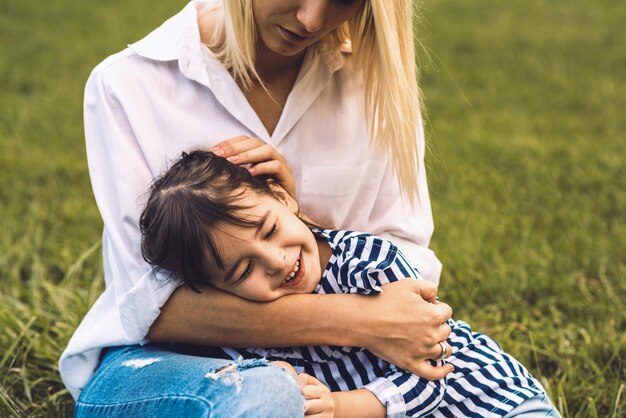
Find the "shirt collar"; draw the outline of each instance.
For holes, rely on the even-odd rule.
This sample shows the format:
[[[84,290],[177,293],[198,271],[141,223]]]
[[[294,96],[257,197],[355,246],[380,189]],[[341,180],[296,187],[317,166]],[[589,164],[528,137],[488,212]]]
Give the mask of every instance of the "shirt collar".
[[[127,46],[137,54],[145,58],[157,61],[171,61],[178,60],[189,61],[194,57],[201,58],[203,46],[201,42],[197,21],[199,11],[211,4],[205,1],[194,1],[187,4],[180,12],[169,19],[141,40]],[[325,64],[330,72],[333,73],[341,68],[344,62],[343,55],[352,53],[351,43],[347,41],[338,48],[331,48],[322,42],[317,48],[321,59]]]
[[[128,46],[138,55],[148,59],[159,61],[177,61],[179,70],[184,76],[209,88],[219,103],[248,130],[245,134],[255,136],[275,146],[286,136],[324,89],[335,72],[344,65],[343,51],[349,52],[348,45],[332,48],[321,43],[314,49],[308,50],[292,92],[288,98],[278,123],[271,137],[226,68],[219,62],[201,42],[197,20],[199,12],[212,4],[205,0],[191,2],[179,13],[141,40]]]
[[[184,51],[190,52],[188,47],[195,44],[201,46],[199,33],[197,23],[197,14],[200,3],[192,1],[186,5],[184,9],[166,21],[159,27],[142,39],[127,46],[137,54],[145,58],[158,61],[169,61],[178,60]]]

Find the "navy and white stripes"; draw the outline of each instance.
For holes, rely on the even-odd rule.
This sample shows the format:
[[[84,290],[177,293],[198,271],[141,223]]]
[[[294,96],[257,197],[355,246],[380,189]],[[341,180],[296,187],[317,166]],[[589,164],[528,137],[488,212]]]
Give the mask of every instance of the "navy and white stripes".
[[[463,416],[501,417],[525,400],[543,392],[541,387],[523,366],[499,347],[492,339],[482,334],[473,332],[467,324],[461,321],[449,320],[452,332],[447,342],[454,347],[454,353],[448,360],[456,369],[445,379],[432,382],[414,375],[378,358],[368,351],[360,348],[329,346],[272,348],[224,349],[225,353],[233,359],[241,355],[245,357],[265,357],[271,360],[282,360],[291,363],[298,372],[305,372],[324,382],[333,392],[367,388],[387,407],[387,417],[422,416],[444,417]],[[322,294],[347,293],[376,294],[381,292],[380,286],[405,278],[421,279],[419,274],[394,244],[380,237],[356,232],[314,229],[314,233],[327,239],[332,250],[332,255],[319,283],[314,292]]]

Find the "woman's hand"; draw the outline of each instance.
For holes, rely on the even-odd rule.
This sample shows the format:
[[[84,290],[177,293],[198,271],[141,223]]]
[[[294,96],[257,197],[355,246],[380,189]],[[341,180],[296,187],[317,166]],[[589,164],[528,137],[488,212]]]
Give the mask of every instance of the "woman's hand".
[[[359,327],[364,334],[358,337],[363,346],[379,357],[405,370],[429,380],[437,380],[444,377],[453,370],[452,364],[433,366],[426,359],[438,359],[442,353],[440,342],[447,346],[447,358],[453,350],[445,341],[452,330],[445,322],[452,317],[452,309],[446,304],[436,300],[437,289],[435,285],[423,280],[405,279],[382,286],[383,292],[377,296],[363,297],[363,327]]]
[[[305,398],[305,416],[314,416],[317,418],[334,418],[335,414],[335,402],[330,389],[314,377],[302,372],[298,377],[302,394]]]
[[[255,176],[260,175],[269,175],[275,178],[278,182],[287,192],[292,198],[296,199],[296,193],[295,180],[290,167],[284,157],[271,145],[264,142],[259,139],[246,136],[238,136],[221,142],[209,150],[219,156],[226,158],[233,163],[238,165],[251,164],[251,167],[247,169]]]

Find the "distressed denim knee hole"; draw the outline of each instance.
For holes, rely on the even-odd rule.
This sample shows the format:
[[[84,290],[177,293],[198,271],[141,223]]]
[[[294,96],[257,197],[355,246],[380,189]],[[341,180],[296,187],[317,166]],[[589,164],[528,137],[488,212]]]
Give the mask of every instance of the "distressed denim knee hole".
[[[216,380],[227,386],[235,386],[236,393],[240,393],[243,381],[243,377],[240,372],[255,367],[264,367],[268,366],[268,362],[265,358],[257,359],[244,359],[240,356],[233,364],[226,365],[210,371],[205,376],[205,378]]]
[[[303,416],[304,403],[296,377],[292,375],[283,368],[273,365],[265,359],[239,360],[220,368],[209,371],[205,377],[221,384],[223,388],[231,393],[231,401],[227,404],[216,404],[215,416],[221,416],[283,418],[292,418],[298,416]]]

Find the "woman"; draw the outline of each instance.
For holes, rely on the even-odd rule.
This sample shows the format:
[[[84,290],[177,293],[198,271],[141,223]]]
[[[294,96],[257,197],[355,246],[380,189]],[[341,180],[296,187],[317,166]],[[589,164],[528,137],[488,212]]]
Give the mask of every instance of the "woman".
[[[289,161],[302,210],[323,225],[371,232],[394,239],[428,280],[438,281],[441,264],[427,247],[433,228],[423,162],[424,146],[415,80],[410,1],[356,0],[226,0],[218,4],[195,1],[148,36],[101,63],[90,76],[85,92],[85,126],[90,174],[98,207],[104,220],[103,249],[106,289],[77,329],[60,361],[61,377],[77,401],[77,415],[175,415],[247,416],[297,416],[303,407],[298,390],[279,368],[239,363],[240,379],[230,383],[207,377],[227,363],[210,357],[210,350],[176,343],[240,346],[334,345],[364,347],[394,364],[429,379],[440,379],[452,370],[448,367],[432,367],[425,359],[439,357],[446,349],[451,309],[443,303],[433,304],[436,287],[406,280],[387,285],[377,299],[350,295],[295,295],[267,304],[254,304],[205,287],[199,294],[154,274],[141,257],[138,220],[148,185],[182,150],[205,147],[244,163],[255,162],[257,170],[290,177],[284,161]]]

